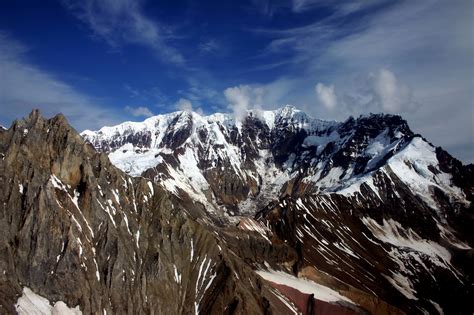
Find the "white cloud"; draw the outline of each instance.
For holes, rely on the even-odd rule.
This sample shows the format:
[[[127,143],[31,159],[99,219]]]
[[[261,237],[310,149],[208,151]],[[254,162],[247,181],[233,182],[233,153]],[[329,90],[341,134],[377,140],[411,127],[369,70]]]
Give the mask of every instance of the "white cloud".
[[[193,108],[193,105],[191,101],[187,99],[183,98],[180,98],[175,104],[175,108],[178,110],[188,112],[194,112],[200,115],[203,115],[204,113],[203,109],[201,107]]]
[[[108,109],[95,104],[96,102],[93,98],[78,91],[52,74],[47,72],[32,64],[26,60],[27,47],[0,31],[0,71],[1,75],[0,94],[0,102],[1,106],[0,119],[3,124],[9,125],[12,120],[25,116],[34,108],[39,108],[43,115],[50,116],[61,112],[67,117],[73,126],[79,130],[90,128],[97,128],[107,124],[120,122],[121,118]]]
[[[141,106],[137,107],[133,107],[127,106],[125,107],[125,111],[131,114],[132,116],[137,117],[150,117],[154,115],[149,109],[149,108]]]
[[[383,112],[392,113],[405,113],[414,111],[418,105],[413,100],[413,94],[412,89],[399,81],[392,72],[386,69],[380,69],[375,73],[371,73],[370,75],[373,91],[373,101],[377,107],[379,107]]]
[[[317,96],[319,101],[326,109],[330,110],[330,111],[335,109],[337,105],[337,99],[334,88],[334,85],[327,86],[321,83],[318,83],[315,88]]]
[[[168,42],[172,35],[170,29],[152,20],[145,15],[139,1],[131,0],[85,0],[81,1],[63,0],[62,4],[78,18],[90,27],[95,36],[104,40],[113,47],[116,48],[124,44],[138,44],[150,48],[165,61],[180,65],[184,63],[184,58],[181,53],[171,46]]]
[[[180,110],[181,111],[192,112],[193,108],[191,101],[188,101],[190,100],[184,98],[180,98],[176,104],[175,105],[176,109]]]
[[[472,105],[473,95],[474,42],[472,38],[473,23],[472,12],[474,5],[471,1],[447,1],[433,0],[429,1],[386,2],[381,5],[375,1],[366,2],[362,5],[344,5],[329,1],[320,1],[336,13],[331,16],[309,24],[288,29],[258,30],[254,32],[271,39],[262,57],[262,68],[284,68],[286,78],[297,80],[293,86],[301,92],[282,95],[279,104],[292,103],[299,106],[314,98],[314,81],[330,82],[337,87],[337,110],[329,112],[323,107],[305,107],[313,116],[343,120],[349,115],[357,115],[377,111],[400,113],[409,121],[411,127],[438,145],[442,146],[465,161],[474,161],[473,113],[474,109]],[[294,0],[300,11],[317,8],[316,1]],[[363,18],[353,18],[358,9],[365,13]],[[461,119],[450,119],[448,125],[446,117],[460,117],[457,113],[465,113]],[[374,10],[365,10],[373,4]]]
[[[246,115],[246,111],[253,108],[260,108],[262,105],[264,93],[264,89],[260,87],[253,87],[249,85],[241,85],[232,87],[225,89],[224,94],[226,99],[229,104],[230,109],[233,111],[236,121],[241,121]]]

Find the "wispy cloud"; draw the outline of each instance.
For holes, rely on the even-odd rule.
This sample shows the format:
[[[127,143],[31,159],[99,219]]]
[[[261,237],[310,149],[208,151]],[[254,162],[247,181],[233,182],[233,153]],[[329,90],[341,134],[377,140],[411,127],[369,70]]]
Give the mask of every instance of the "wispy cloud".
[[[264,16],[268,17],[272,17],[279,9],[288,7],[289,5],[288,1],[284,0],[283,1],[279,0],[251,0],[251,3],[254,9],[255,9],[261,14]]]
[[[382,4],[385,0],[375,0],[353,1],[344,1],[322,0],[292,0],[291,5],[292,11],[296,13],[300,13],[311,10],[323,8],[328,9],[334,16],[346,15],[369,8],[373,6]]]
[[[34,108],[40,109],[44,115],[49,116],[62,112],[67,117],[73,126],[79,130],[87,128],[97,128],[104,125],[121,121],[120,117],[106,108],[95,105],[97,100],[78,91],[52,74],[43,70],[29,62],[26,57],[29,50],[26,46],[10,37],[6,33],[0,32],[0,72],[2,76],[0,87],[0,103],[2,107],[0,118],[3,124],[8,125],[14,119],[18,118],[22,115],[26,115]]]
[[[154,107],[165,107],[168,102],[168,98],[158,86],[154,86],[143,88],[138,88],[129,84],[124,84],[123,88],[127,91],[130,97],[141,102],[144,102],[149,104],[153,104]]]
[[[463,146],[472,148],[467,156],[465,149],[458,156],[474,162],[473,113],[472,70],[474,66],[474,41],[472,35],[474,24],[472,17],[473,3],[469,1],[429,1],[383,2],[356,2],[310,1],[293,1],[293,9],[300,12],[315,9],[322,5],[333,14],[306,25],[284,29],[257,29],[252,32],[270,40],[261,57],[262,64],[259,70],[271,69],[285,74],[281,77],[297,82],[290,85],[300,93],[291,92],[282,95],[279,104],[294,103],[308,110],[315,116],[339,119],[372,111],[396,112],[404,115],[415,130],[423,134],[435,143],[454,150]],[[325,82],[337,90],[338,107],[331,112],[327,106],[308,106],[308,100],[314,99],[314,87],[317,82]],[[452,117],[455,113],[467,113],[457,120],[447,120],[443,117]],[[439,113],[435,118],[432,114],[433,110]],[[438,122],[438,128],[431,127]],[[465,132],[459,133],[461,127]]]
[[[215,80],[211,77],[209,77],[207,73],[204,71],[197,74],[201,80],[197,79],[191,75],[186,78],[189,87],[186,89],[176,91],[184,99],[188,99],[196,107],[200,107],[202,108],[210,106],[208,105],[214,106],[216,110],[222,110],[222,106],[225,105],[224,98],[222,93],[209,86],[212,86],[212,84],[208,84],[204,82],[209,82]]]
[[[145,15],[141,6],[142,1],[126,0],[86,0],[80,1],[62,0],[63,5],[90,28],[96,37],[104,40],[111,46],[115,48],[128,44],[135,44],[150,48],[165,62],[181,65],[185,62],[183,55],[168,42],[173,36],[171,29],[149,18]]]
[[[150,117],[154,115],[150,110],[148,107],[140,106],[136,107],[126,106],[124,109],[124,110],[132,115],[132,116],[137,117]]]
[[[292,0],[292,10],[295,12],[302,12],[313,8],[319,6],[321,6],[321,2],[323,2],[324,1],[316,0]]]
[[[212,53],[216,52],[220,49],[220,45],[218,43],[215,39],[210,39],[199,44],[199,50],[203,53]]]

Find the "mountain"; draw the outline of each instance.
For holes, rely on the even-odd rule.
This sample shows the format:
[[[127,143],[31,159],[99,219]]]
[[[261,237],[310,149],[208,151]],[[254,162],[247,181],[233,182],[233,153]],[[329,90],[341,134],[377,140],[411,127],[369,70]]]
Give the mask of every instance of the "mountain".
[[[422,313],[471,314],[474,310],[470,302],[473,295],[473,219],[474,165],[465,165],[412,131],[400,116],[373,114],[340,122],[315,119],[291,106],[272,111],[252,110],[241,121],[228,114],[205,116],[190,112],[177,112],[79,134],[70,127],[62,114],[48,120],[35,111],[6,130],[0,130],[0,201],[2,206],[0,252],[0,309],[7,314],[41,308],[47,311],[58,308],[84,313],[233,314],[328,314],[387,314]]]

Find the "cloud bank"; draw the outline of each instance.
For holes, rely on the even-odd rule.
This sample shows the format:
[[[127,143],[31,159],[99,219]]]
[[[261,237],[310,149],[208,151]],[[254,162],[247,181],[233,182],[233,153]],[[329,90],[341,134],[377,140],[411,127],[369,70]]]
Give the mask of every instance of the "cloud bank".
[[[349,115],[357,115],[372,112],[384,112],[401,114],[407,120],[414,131],[422,134],[435,144],[443,147],[465,161],[474,162],[474,111],[473,100],[474,38],[472,34],[474,23],[472,16],[474,5],[471,1],[372,1],[339,3],[330,1],[294,0],[291,9],[296,15],[323,7],[334,13],[326,17],[295,27],[275,29],[255,29],[254,34],[270,40],[262,53],[260,71],[270,71],[283,73],[274,82],[286,78],[285,89],[289,91],[276,101],[277,104],[293,103],[317,117],[344,120]],[[267,93],[275,95],[279,91],[271,91],[272,82],[266,82]],[[317,102],[311,104],[308,100],[314,99],[317,82],[326,82],[316,89]],[[338,105],[331,107],[331,85]]]
[[[21,43],[13,39],[4,33],[0,32],[0,71],[1,75],[0,94],[0,103],[2,107],[0,114],[0,121],[7,127],[13,120],[26,115],[34,108],[38,108],[44,115],[49,116],[62,113],[68,118],[72,125],[80,131],[87,128],[97,128],[107,124],[121,121],[123,118],[107,108],[96,105],[95,99],[78,91],[52,74],[45,71],[28,62],[26,55],[29,49]]]

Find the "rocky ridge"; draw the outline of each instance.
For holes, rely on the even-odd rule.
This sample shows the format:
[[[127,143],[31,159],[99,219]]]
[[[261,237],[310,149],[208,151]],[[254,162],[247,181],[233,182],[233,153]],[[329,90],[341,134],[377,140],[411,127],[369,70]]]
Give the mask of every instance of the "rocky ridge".
[[[471,313],[469,299],[472,295],[472,232],[473,167],[463,165],[440,148],[435,148],[419,135],[415,135],[400,116],[370,115],[339,122],[316,120],[288,105],[276,111],[250,111],[244,121],[235,121],[231,115],[219,114],[204,117],[194,113],[180,112],[148,118],[144,123],[128,123],[81,133],[86,142],[68,125],[62,115],[46,121],[35,111],[27,119],[15,122],[8,130],[0,130],[2,216],[0,220],[5,235],[1,244],[3,274],[0,278],[1,306],[10,312],[22,289],[27,287],[52,301],[64,301],[71,307],[78,306],[84,313],[122,310],[125,304],[127,313],[292,313],[296,311],[314,315],[324,310],[342,314],[363,313]],[[75,284],[66,286],[63,279]]]
[[[265,295],[272,295],[270,287],[263,284],[250,268],[228,250],[217,237],[212,226],[200,218],[206,218],[201,207],[188,210],[180,200],[145,178],[128,176],[111,164],[105,154],[99,153],[82,139],[68,124],[62,114],[46,121],[35,111],[26,119],[15,122],[7,131],[0,133],[0,153],[1,212],[0,221],[2,236],[0,242],[0,313],[15,313],[14,305],[25,287],[51,301],[62,301],[72,307],[77,305],[83,313],[154,313],[158,314],[207,313],[225,313],[226,308],[240,313],[265,312],[275,306],[269,305]],[[240,276],[245,282],[237,281]]]

